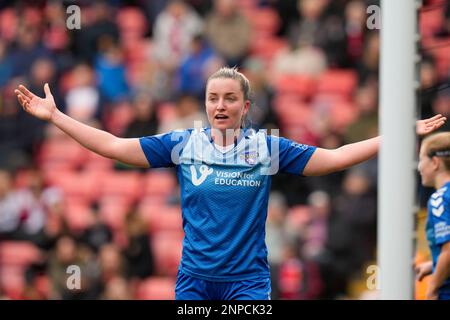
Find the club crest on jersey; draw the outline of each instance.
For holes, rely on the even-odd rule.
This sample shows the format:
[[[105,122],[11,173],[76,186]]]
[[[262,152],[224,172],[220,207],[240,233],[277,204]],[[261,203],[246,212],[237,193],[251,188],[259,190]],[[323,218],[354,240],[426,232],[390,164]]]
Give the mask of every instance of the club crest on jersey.
[[[247,164],[251,165],[255,165],[257,161],[257,159],[259,155],[257,151],[252,151],[250,152],[246,152],[242,155],[240,156]]]

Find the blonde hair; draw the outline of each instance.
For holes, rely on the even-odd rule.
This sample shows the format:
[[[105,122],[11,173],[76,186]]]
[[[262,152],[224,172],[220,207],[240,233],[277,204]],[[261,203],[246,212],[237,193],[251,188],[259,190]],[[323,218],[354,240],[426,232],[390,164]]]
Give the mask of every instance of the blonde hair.
[[[427,136],[422,142],[421,147],[423,153],[430,157],[436,156],[442,159],[445,169],[450,171],[450,132],[443,132],[437,133]]]

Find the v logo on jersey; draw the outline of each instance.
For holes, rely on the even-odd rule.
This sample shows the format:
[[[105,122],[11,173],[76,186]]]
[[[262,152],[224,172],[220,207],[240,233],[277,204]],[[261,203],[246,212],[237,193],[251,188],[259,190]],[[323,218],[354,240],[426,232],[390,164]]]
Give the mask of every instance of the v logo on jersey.
[[[205,165],[200,166],[199,170],[200,172],[200,177],[197,177],[197,171],[194,165],[191,165],[190,168],[192,180],[192,183],[196,186],[198,186],[202,184],[210,174],[212,174],[214,170]]]

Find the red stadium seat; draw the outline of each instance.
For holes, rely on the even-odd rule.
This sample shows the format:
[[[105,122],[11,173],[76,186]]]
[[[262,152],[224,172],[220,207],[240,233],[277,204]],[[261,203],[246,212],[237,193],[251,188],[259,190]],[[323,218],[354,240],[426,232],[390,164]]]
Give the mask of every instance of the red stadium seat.
[[[349,70],[339,70],[330,70],[325,72],[319,77],[318,82],[318,93],[333,94],[340,95],[345,98],[349,98],[353,92],[357,84],[357,76],[355,71]]]
[[[101,176],[101,172],[86,171],[80,172],[63,171],[59,172],[53,172],[54,175],[47,176],[50,182],[56,186],[61,188],[66,199],[77,200],[80,202],[91,203],[96,200],[99,195],[99,188]]]
[[[173,120],[177,118],[177,114],[176,107],[173,103],[163,103],[161,104],[160,104],[156,111],[157,111],[157,117],[159,122],[162,123],[167,122]]]
[[[355,121],[359,115],[359,111],[356,106],[352,103],[348,102],[339,102],[332,105],[329,111],[328,116],[329,122],[332,128],[336,132],[343,132],[347,127],[349,125]]]
[[[182,248],[183,232],[164,231],[160,232],[156,233],[151,236],[151,245],[155,260],[156,273],[159,275],[168,276],[175,276],[178,270],[178,266],[180,262],[182,253]]]
[[[263,8],[249,11],[244,11],[248,20],[249,20],[252,27],[252,31],[254,35],[254,37],[258,37],[271,36],[275,35],[279,28],[280,24],[280,19],[277,13],[274,9],[268,8]]]
[[[108,225],[111,229],[115,230],[119,230],[124,228],[125,220],[126,216],[129,212],[131,208],[130,203],[126,201],[121,197],[102,197],[99,202],[99,215],[100,219]]]
[[[30,242],[24,241],[4,241],[0,243],[0,265],[21,266],[25,266],[37,261],[41,259],[41,252],[35,245]]]
[[[141,300],[174,300],[175,296],[175,286],[176,280],[172,277],[158,277],[154,276],[142,281],[138,286],[136,294],[136,299]]]
[[[133,107],[129,103],[123,102],[111,109],[106,115],[104,120],[107,131],[113,134],[117,135],[121,135],[126,129],[129,124],[133,121],[135,114]]]
[[[289,43],[284,39],[272,36],[259,36],[252,38],[251,47],[251,51],[252,55],[265,61],[267,65],[270,65],[272,59],[281,51],[287,48]]]
[[[93,218],[91,209],[88,205],[81,203],[70,203],[72,204],[67,203],[64,212],[64,216],[67,222],[69,227],[74,233],[78,234],[93,224]]]
[[[314,111],[308,104],[302,103],[296,103],[294,104],[286,104],[278,106],[277,111],[280,121],[283,126],[288,126],[292,125],[299,126],[306,126],[310,125],[314,115]]]
[[[21,267],[1,266],[0,271],[0,286],[3,290],[5,295],[10,299],[14,300],[18,300],[23,298],[23,293],[25,284],[24,273],[24,269],[25,268]]]
[[[141,174],[133,171],[134,172],[116,172],[106,173],[103,178],[100,184],[101,191],[100,192],[102,196],[115,196],[122,197],[131,203],[137,200],[141,197],[142,189],[142,185]]]
[[[59,164],[62,168],[63,167],[75,169],[80,167],[84,162],[86,158],[87,150],[75,141],[71,139],[55,139],[44,142],[39,153],[38,158],[38,162],[40,166],[44,166],[48,163],[52,163],[55,167]]]
[[[114,164],[114,160],[101,156],[93,152],[89,151],[88,150],[86,160],[83,166],[83,169],[87,170],[98,171],[109,171],[113,169]]]
[[[144,180],[144,192],[146,196],[151,197],[155,197],[165,199],[169,196],[174,193],[177,184],[176,179],[173,172],[168,170],[153,170],[146,173]]]
[[[297,95],[303,98],[303,99],[307,99],[314,95],[317,87],[317,82],[314,78],[302,75],[283,75],[278,78],[274,83],[275,89],[278,94],[288,94]]]
[[[156,202],[150,202],[140,206],[138,211],[139,213],[149,225],[149,231],[152,233],[163,231],[171,231],[182,232],[182,223],[181,208],[178,206],[169,206]]]

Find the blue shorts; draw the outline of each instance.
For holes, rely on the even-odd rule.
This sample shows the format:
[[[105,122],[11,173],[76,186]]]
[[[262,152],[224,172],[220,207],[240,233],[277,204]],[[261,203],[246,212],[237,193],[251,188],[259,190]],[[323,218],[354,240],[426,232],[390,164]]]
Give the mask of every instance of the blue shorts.
[[[253,280],[231,281],[221,282],[204,280],[187,275],[179,271],[178,273],[175,291],[175,299],[178,300],[270,300],[271,286],[270,278],[257,279]]]

